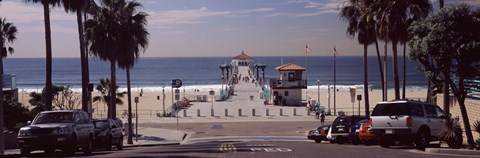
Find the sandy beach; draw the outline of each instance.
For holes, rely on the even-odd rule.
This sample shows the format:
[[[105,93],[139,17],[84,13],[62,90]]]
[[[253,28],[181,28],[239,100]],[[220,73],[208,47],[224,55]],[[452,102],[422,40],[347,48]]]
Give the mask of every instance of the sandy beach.
[[[139,96],[138,111],[139,115],[150,115],[154,118],[157,113],[161,113],[163,109],[162,92],[144,92],[140,98]],[[336,111],[345,111],[352,112],[352,104],[349,90],[341,89],[336,92]],[[406,97],[413,100],[425,100],[426,93],[426,89],[407,89]],[[183,90],[180,91],[180,98],[186,97],[191,100],[196,98],[197,95],[207,95],[207,100],[210,101],[212,97],[208,96],[208,91],[203,91],[197,92],[187,89],[184,94]],[[373,109],[376,103],[382,100],[381,89],[374,89],[369,92],[370,108]],[[92,106],[95,110],[94,117],[106,117],[106,112],[107,108],[105,103],[101,102],[94,102]],[[117,106],[117,113],[118,117],[122,117],[122,113],[128,108],[127,99],[127,95],[120,99],[125,103]],[[327,110],[328,106],[328,91],[324,90],[320,90],[320,102]],[[170,90],[165,90],[165,108],[169,107],[172,103],[172,95]],[[20,97],[20,102],[25,106],[31,108],[28,102],[29,97],[27,93]],[[317,101],[317,90],[308,89],[308,97]],[[357,90],[356,95],[362,95],[362,99],[360,104],[362,113],[363,115],[364,102],[365,96],[362,91]],[[333,106],[334,102],[333,89],[330,93],[330,104],[331,110],[333,113]],[[140,95],[135,90],[132,94],[132,107],[135,111],[134,97]],[[391,101],[395,95],[393,89],[389,89],[388,97]],[[353,103],[356,113],[358,108],[358,100]],[[92,94],[95,96],[101,95],[98,92]],[[218,92],[216,92],[216,98],[218,98]],[[157,96],[161,96],[158,101]],[[304,91],[302,95],[306,95]],[[195,106],[195,102],[191,103]],[[79,93],[76,94],[80,97]]]

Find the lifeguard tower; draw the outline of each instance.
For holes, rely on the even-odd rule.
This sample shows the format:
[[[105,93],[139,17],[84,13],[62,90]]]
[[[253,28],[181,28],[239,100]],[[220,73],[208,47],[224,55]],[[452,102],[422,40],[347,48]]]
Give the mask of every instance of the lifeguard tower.
[[[306,70],[304,67],[291,63],[287,63],[287,64],[276,67],[276,69],[279,73],[279,78],[270,79],[271,94],[270,99],[271,97],[271,102],[275,105],[281,105],[298,106],[302,105],[302,90],[307,88],[306,80],[302,80],[302,73]]]

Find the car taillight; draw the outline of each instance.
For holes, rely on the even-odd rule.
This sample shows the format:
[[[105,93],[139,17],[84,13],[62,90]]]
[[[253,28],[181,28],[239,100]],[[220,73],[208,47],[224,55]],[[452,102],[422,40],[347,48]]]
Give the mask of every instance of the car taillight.
[[[372,118],[370,118],[368,122],[369,125],[372,126]]]
[[[411,117],[409,115],[406,119],[406,125],[407,127],[411,127],[413,123],[413,121]]]

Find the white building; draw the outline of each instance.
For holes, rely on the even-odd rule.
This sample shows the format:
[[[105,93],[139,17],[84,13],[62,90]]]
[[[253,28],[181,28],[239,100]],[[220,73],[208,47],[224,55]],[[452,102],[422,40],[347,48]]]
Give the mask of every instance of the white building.
[[[251,66],[253,63],[253,58],[246,54],[242,51],[242,54],[236,56],[232,58],[232,65],[235,66]]]
[[[276,69],[279,73],[279,79],[270,79],[271,94],[270,92],[271,98],[271,102],[275,105],[285,105],[298,106],[302,105],[302,90],[307,88],[306,80],[302,80],[302,73],[306,70],[304,67],[291,63],[289,63],[284,65],[276,67]]]

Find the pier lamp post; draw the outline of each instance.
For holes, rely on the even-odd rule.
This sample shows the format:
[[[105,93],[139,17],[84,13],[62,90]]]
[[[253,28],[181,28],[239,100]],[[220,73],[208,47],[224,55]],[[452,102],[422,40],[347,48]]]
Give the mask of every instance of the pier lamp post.
[[[138,107],[139,97],[135,97],[135,102],[136,106],[135,111],[135,116],[136,120],[135,124],[136,132],[135,131],[136,137],[136,142],[138,142]]]
[[[328,110],[327,114],[330,114],[330,83],[328,86]]]
[[[317,101],[320,106],[320,87],[319,89],[320,84],[320,80],[319,79],[315,80],[317,81]]]
[[[165,92],[164,87],[165,89],[165,84],[163,84],[161,85],[162,89],[162,94],[163,108],[162,115],[164,118],[166,114],[165,111]]]
[[[215,92],[212,90],[208,93],[212,96],[211,105],[211,116],[213,117],[214,116],[214,112],[213,105]]]

